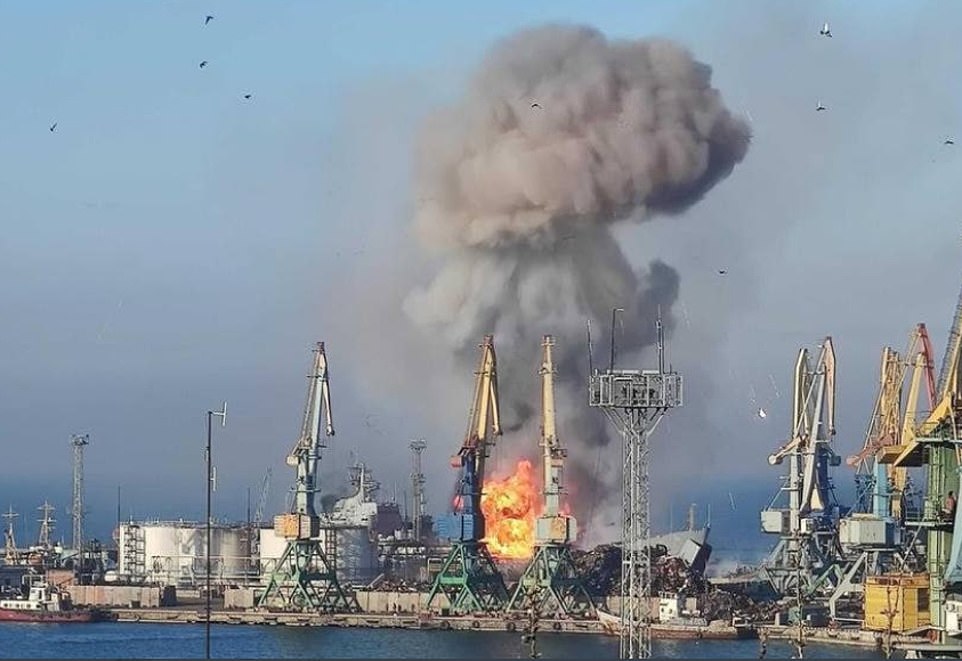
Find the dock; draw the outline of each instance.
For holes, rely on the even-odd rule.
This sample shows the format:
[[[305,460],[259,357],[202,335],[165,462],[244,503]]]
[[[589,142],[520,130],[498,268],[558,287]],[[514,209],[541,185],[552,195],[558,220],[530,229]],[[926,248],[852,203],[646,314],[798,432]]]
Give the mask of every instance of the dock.
[[[404,614],[375,614],[365,613],[343,614],[298,613],[260,611],[216,610],[211,612],[211,622],[217,624],[232,624],[282,626],[378,628],[399,628],[403,629],[499,631],[506,632],[520,631],[524,626],[522,621],[500,617],[436,616]],[[150,609],[110,608],[111,612],[118,622],[193,624],[206,622],[204,610],[171,608]],[[541,622],[541,632],[604,634],[606,630],[598,620],[559,620]]]

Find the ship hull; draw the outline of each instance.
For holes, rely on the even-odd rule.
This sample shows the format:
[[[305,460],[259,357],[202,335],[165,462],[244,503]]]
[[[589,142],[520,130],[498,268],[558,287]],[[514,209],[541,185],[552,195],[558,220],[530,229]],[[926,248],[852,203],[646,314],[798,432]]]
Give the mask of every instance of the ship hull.
[[[730,640],[754,638],[758,636],[754,628],[747,626],[723,626],[650,623],[648,627],[652,639],[681,639]],[[607,635],[618,636],[620,629],[620,618],[609,613],[598,611],[598,616]]]
[[[92,622],[99,620],[97,612],[88,610],[77,610],[54,612],[22,611],[7,609],[0,609],[0,622],[43,623],[75,623]]]

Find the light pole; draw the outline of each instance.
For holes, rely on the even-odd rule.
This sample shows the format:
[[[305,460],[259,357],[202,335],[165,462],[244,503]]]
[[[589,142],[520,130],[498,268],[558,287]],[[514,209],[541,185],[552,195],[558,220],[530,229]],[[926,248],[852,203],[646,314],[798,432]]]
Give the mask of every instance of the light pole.
[[[212,417],[216,415],[221,418],[222,427],[226,426],[226,420],[227,402],[225,401],[221,411],[207,411],[207,438],[206,451],[207,473],[206,485],[207,501],[206,536],[206,578],[205,659],[210,659],[210,626],[211,604],[211,497],[213,481],[212,454],[211,438],[212,434]]]

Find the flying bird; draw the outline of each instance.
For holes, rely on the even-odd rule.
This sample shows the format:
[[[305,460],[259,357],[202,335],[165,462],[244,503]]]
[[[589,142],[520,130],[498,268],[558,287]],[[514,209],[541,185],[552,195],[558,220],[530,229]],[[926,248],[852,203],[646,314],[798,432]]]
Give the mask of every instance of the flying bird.
[[[727,274],[727,270],[718,270],[718,274],[720,275],[724,275]]]
[[[206,26],[210,21],[214,19],[214,16],[210,15],[206,15],[204,25]]]
[[[767,418],[767,414],[763,408],[759,408],[757,414],[759,418],[763,419]]]
[[[244,94],[243,97],[244,99],[248,100],[252,98],[252,94],[248,93],[246,94]]]
[[[820,35],[828,37],[832,37],[832,35],[829,24],[830,23],[826,22],[821,29],[819,33]]]
[[[204,61],[200,62],[199,67],[201,69],[205,67],[208,63],[205,59]]]
[[[953,145],[955,144],[953,139],[949,138],[946,138],[943,144],[946,145]]]
[[[49,131],[51,132],[54,132],[57,126],[57,122],[55,122],[49,127]]]
[[[533,108],[537,108],[542,109],[542,107],[540,104],[536,103],[532,103],[531,106],[532,110]]]
[[[820,102],[818,103],[817,104],[816,111],[823,111],[827,109],[825,106],[823,106]]]

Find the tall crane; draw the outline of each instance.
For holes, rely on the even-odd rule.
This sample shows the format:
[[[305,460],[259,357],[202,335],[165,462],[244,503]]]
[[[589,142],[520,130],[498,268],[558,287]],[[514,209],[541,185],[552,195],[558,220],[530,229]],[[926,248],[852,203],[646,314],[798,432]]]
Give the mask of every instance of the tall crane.
[[[320,450],[325,447],[322,437],[334,436],[327,357],[324,342],[318,342],[315,346],[312,373],[308,376],[309,382],[307,399],[300,436],[286,461],[296,472],[293,501],[290,513],[275,516],[274,527],[276,534],[287,539],[286,547],[257,603],[258,607],[278,607],[290,610],[337,612],[348,612],[358,610],[356,600],[342,589],[337,578],[334,564],[325,552],[320,539],[320,519],[315,508],[315,495],[319,490],[317,466],[320,458]]]
[[[962,364],[962,293],[960,292],[942,363],[937,386],[937,401],[930,414],[900,448],[900,453],[892,464],[897,467],[925,466],[927,479],[925,500],[920,525],[927,529],[926,561],[930,582],[929,598],[931,627],[944,635],[946,622],[945,603],[949,585],[962,583],[962,535],[952,535],[960,523],[958,511],[954,520],[945,515],[943,507],[948,492],[954,491],[957,496],[962,486],[962,475],[959,471],[962,460]]]
[[[577,535],[576,519],[562,511],[561,496],[565,493],[563,485],[563,469],[567,453],[557,436],[554,389],[555,370],[552,353],[555,342],[552,336],[544,335],[542,342],[541,385],[542,417],[540,446],[542,451],[543,510],[536,522],[534,555],[521,577],[508,605],[507,610],[525,610],[533,608],[541,615],[547,617],[566,617],[591,612],[594,607],[591,597],[578,574],[570,554],[570,547]]]
[[[887,346],[883,351],[880,389],[862,450],[846,460],[848,464],[856,468],[856,482],[859,493],[859,510],[903,521],[911,487],[906,467],[892,465],[906,445],[914,438],[919,410],[919,398],[923,377],[928,399],[926,411],[930,411],[935,407],[936,391],[931,344],[925,324],[919,323],[914,328],[906,351],[902,355]],[[903,404],[903,388],[910,366],[912,375],[908,394]]]
[[[842,577],[838,562],[839,548],[837,527],[834,522],[839,513],[829,472],[830,467],[840,465],[840,458],[831,447],[835,433],[835,354],[831,337],[826,337],[821,344],[818,357],[814,365],[810,361],[808,349],[801,348],[795,366],[792,437],[768,458],[771,466],[780,465],[787,457],[789,465],[782,487],[769,506],[761,514],[763,532],[779,535],[779,541],[763,565],[763,570],[777,592],[783,595],[804,593],[808,595],[819,589],[835,590]],[[786,496],[788,501],[777,507],[777,502]]]
[[[485,519],[480,505],[485,473],[485,461],[497,436],[502,434],[497,381],[496,357],[492,335],[485,335],[481,344],[474,391],[467,430],[460,451],[451,459],[452,467],[459,468],[460,474],[454,513],[438,522],[438,535],[452,539],[452,547],[436,577],[428,597],[427,608],[431,607],[439,595],[445,595],[452,611],[456,613],[493,612],[501,609],[508,597],[503,578],[496,566],[485,541]]]

